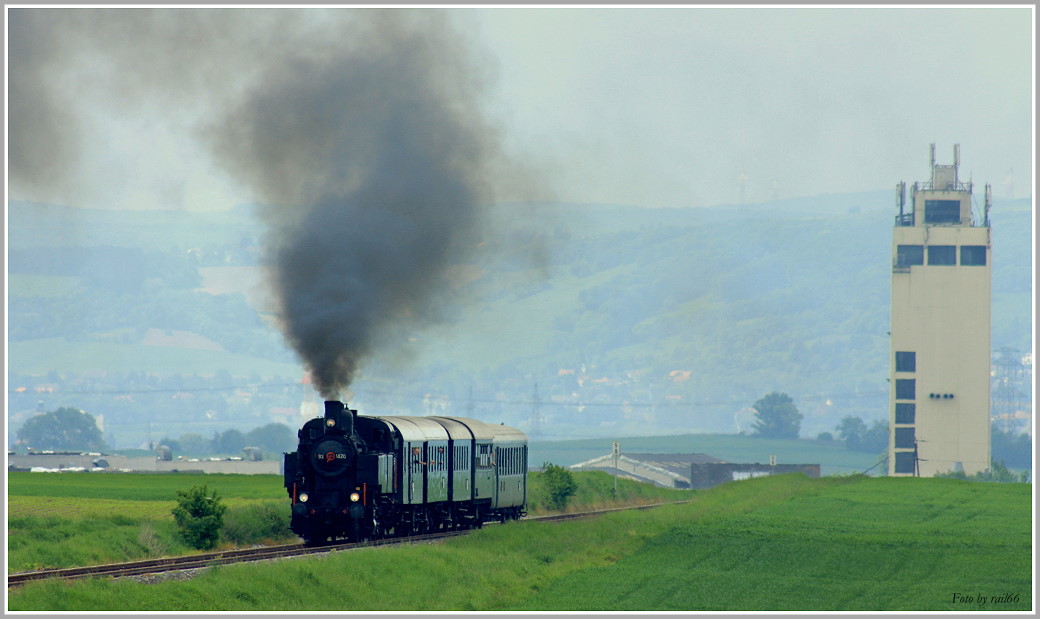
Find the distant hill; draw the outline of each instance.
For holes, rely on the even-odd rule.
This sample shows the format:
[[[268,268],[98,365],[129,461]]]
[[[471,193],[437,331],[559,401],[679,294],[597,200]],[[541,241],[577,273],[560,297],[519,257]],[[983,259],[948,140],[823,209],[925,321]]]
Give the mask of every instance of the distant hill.
[[[452,269],[443,304],[444,325],[403,330],[389,339],[366,364],[348,397],[364,413],[462,413],[564,437],[736,432],[749,405],[769,391],[787,392],[804,415],[803,437],[832,430],[843,415],[882,419],[886,414],[891,231],[894,214],[890,190],[707,208],[647,209],[621,205],[509,204],[493,205],[484,243]],[[9,205],[9,375],[74,375],[88,370],[185,375],[224,373],[234,376],[298,381],[303,371],[277,330],[262,278],[264,228],[256,206],[213,213],[182,211],[106,211],[12,201]],[[992,345],[1028,351],[1031,344],[1032,202],[998,200],[992,211],[994,249]],[[146,335],[156,330],[210,343],[226,352],[147,346]],[[260,394],[249,409],[262,417],[268,405]],[[34,398],[12,400],[12,408],[38,406]],[[77,400],[102,409],[79,389]],[[298,396],[283,392],[278,407]],[[217,415],[232,427],[237,417]]]

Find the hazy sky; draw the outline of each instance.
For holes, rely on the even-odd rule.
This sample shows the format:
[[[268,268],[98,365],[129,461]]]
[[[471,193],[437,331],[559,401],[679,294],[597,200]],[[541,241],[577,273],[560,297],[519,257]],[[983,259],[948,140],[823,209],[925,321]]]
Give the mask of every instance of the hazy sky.
[[[953,144],[961,144],[961,179],[993,184],[997,197],[1031,195],[1033,134],[1033,15],[1030,8],[686,8],[495,8],[450,10],[450,17],[485,71],[482,104],[514,160],[532,169],[537,182],[509,187],[497,199],[546,199],[659,206],[700,206],[738,202],[743,179],[746,201],[892,188],[899,181],[927,180],[929,144],[936,143],[939,163],[952,163]],[[220,13],[230,23],[259,19],[268,26],[239,29],[249,35],[226,36],[209,21],[200,31],[181,24],[159,36],[113,35],[114,30],[65,19],[42,25],[58,45],[14,41],[9,50],[12,104],[8,124],[19,132],[10,142],[10,198],[93,206],[223,209],[258,197],[229,177],[199,136],[199,127],[228,114],[222,108],[239,83],[207,73],[209,66],[234,59],[244,80],[250,66],[295,45],[330,40],[322,22],[339,24],[366,9],[309,10],[308,28],[278,29],[285,12],[246,8]],[[179,96],[138,97],[133,90],[191,81]],[[148,66],[148,80],[128,79],[130,65]],[[164,44],[188,55],[184,62],[169,62]],[[44,87],[49,93],[49,105],[34,96],[18,97]]]

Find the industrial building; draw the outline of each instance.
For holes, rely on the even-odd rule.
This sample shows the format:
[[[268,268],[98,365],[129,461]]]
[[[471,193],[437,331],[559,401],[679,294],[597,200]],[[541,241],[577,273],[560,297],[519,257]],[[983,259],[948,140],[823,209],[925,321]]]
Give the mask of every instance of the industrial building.
[[[674,488],[706,489],[724,483],[768,475],[788,473],[802,473],[812,477],[820,477],[820,464],[776,464],[774,460],[767,464],[753,463],[733,463],[705,454],[622,454],[618,450],[611,454],[601,456],[570,466],[570,470],[600,470],[617,477]]]
[[[898,183],[896,196],[899,212],[895,220],[892,241],[889,476],[928,476],[953,471],[976,474],[990,468],[990,410],[991,232],[989,218],[992,191],[987,184],[983,205],[973,210],[973,183],[959,180],[960,148],[954,145],[953,165],[936,164],[935,144],[931,144],[931,179],[911,186],[909,210],[906,206],[906,183]]]

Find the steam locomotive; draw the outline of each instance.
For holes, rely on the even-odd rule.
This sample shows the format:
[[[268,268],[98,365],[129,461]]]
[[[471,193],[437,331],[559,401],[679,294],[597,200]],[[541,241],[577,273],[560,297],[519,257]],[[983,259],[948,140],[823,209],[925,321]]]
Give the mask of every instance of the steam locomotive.
[[[291,530],[312,545],[339,539],[354,541],[482,526],[485,522],[518,519],[526,515],[527,438],[515,428],[459,417],[361,416],[338,401],[325,401],[324,417],[308,420],[298,432],[299,442],[296,452],[284,453],[284,485],[291,499]]]

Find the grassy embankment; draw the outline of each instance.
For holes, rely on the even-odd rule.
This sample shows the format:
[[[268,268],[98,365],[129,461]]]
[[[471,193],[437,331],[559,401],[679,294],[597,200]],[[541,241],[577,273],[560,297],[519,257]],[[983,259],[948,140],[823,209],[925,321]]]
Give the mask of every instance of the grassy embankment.
[[[615,513],[589,521],[553,523],[509,523],[441,544],[363,550],[320,557],[214,568],[190,580],[147,585],[126,581],[35,583],[10,593],[11,610],[545,610],[752,610],[769,609],[868,610],[1024,610],[1031,609],[1031,485],[989,484],[940,479],[842,477],[815,479],[789,475],[749,480],[691,493],[692,502],[640,512]]]
[[[176,492],[205,484],[229,507],[223,531],[224,546],[295,541],[295,537],[288,529],[288,499],[278,475],[134,474],[70,473],[60,474],[10,473],[8,494],[9,514],[8,543],[8,567],[13,571],[106,563],[189,553],[193,551],[180,540],[170,511],[176,505]],[[577,473],[578,490],[568,509],[578,510],[615,505],[643,504],[689,497],[689,493],[621,480],[615,499],[612,478],[603,473]],[[541,475],[533,472],[529,477],[529,511],[533,514],[545,512]]]

